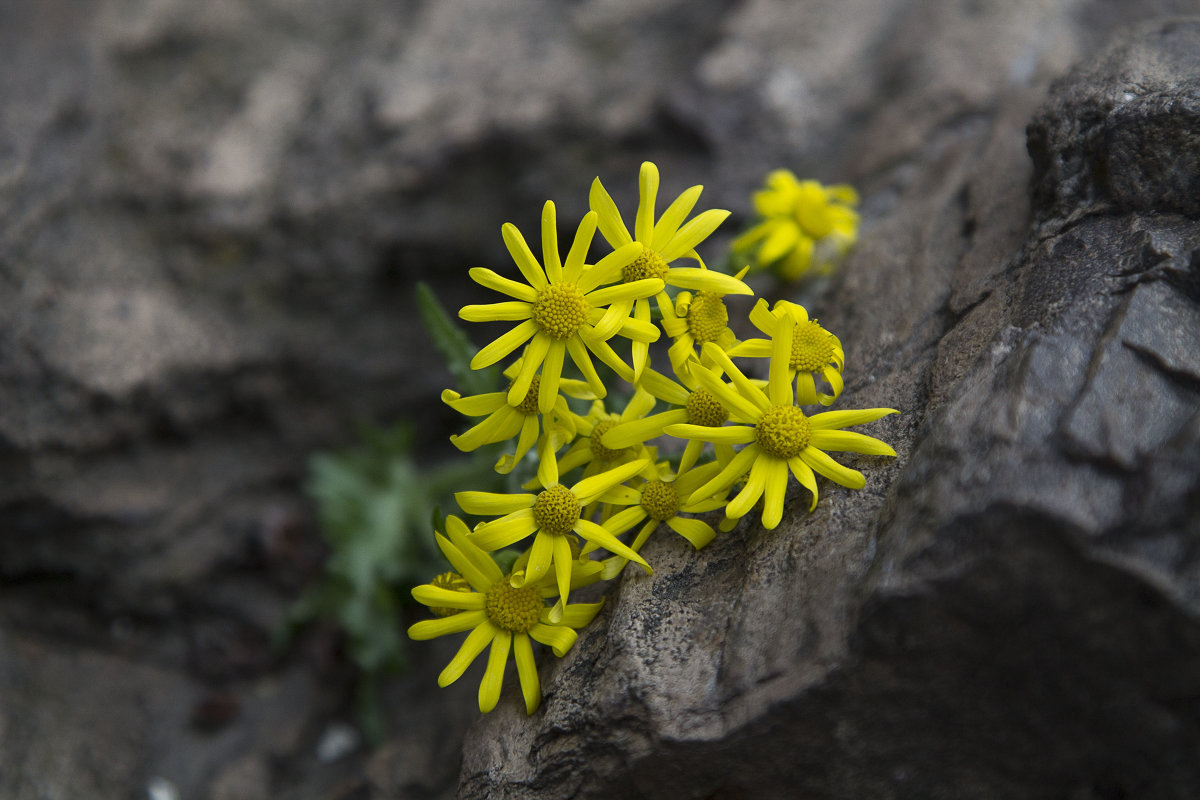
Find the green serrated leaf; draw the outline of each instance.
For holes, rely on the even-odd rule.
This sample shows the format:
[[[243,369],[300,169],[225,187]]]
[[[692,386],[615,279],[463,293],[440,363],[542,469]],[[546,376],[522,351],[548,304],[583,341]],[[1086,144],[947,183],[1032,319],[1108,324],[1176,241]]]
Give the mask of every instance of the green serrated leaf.
[[[476,351],[466,334],[446,311],[429,285],[424,282],[417,282],[417,306],[423,322],[435,346],[442,355],[461,392],[467,395],[475,395],[495,391],[498,386],[498,370],[494,367],[483,370],[472,370],[469,364]]]

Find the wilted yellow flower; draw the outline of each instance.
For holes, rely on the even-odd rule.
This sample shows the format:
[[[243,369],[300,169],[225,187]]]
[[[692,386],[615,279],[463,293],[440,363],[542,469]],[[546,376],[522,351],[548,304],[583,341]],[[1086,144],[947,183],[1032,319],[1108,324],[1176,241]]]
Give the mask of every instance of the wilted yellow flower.
[[[498,702],[509,652],[514,654],[527,714],[533,714],[542,701],[531,639],[546,645],[562,658],[578,638],[575,629],[588,625],[604,603],[567,604],[558,621],[552,621],[545,599],[559,593],[552,580],[531,581],[516,589],[491,557],[469,540],[466,525],[455,516],[447,518],[446,536],[436,535],[438,545],[458,574],[450,573],[412,590],[413,597],[436,613],[440,618],[417,622],[407,630],[410,638],[425,641],[442,635],[470,631],[456,655],[440,674],[437,683],[444,688],[458,679],[483,650],[491,645],[487,665],[479,690],[478,702],[481,712],[490,712]],[[572,586],[585,585],[598,579],[601,566],[575,561]]]
[[[780,169],[768,174],[765,188],[754,194],[753,201],[761,221],[733,242],[733,251],[741,253],[755,251],[756,266],[760,268],[773,267],[784,280],[796,280],[811,271],[825,272],[835,264],[857,243],[859,218],[855,208],[859,202],[858,194],[851,186],[844,184],[825,186],[814,180],[799,181],[791,171]]]

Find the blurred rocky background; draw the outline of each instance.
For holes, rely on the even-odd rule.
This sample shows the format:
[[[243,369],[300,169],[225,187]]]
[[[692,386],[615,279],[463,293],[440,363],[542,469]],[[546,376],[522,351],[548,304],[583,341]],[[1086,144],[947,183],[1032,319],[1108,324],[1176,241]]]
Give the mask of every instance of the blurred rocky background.
[[[11,0],[0,5],[0,796],[6,798],[608,798],[1196,798],[1200,791],[1200,25],[1196,0],[838,0],[437,0]],[[654,577],[629,573],[567,660],[543,666],[544,710],[526,720],[513,690],[480,722],[471,677],[443,692],[433,682],[454,643],[426,643],[379,697],[390,735],[370,749],[353,726],[352,675],[335,632],[316,626],[281,652],[270,641],[324,557],[313,506],[302,490],[311,453],[354,443],[356,425],[413,422],[422,459],[436,463],[456,422],[436,399],[449,380],[418,321],[412,287],[425,279],[453,306],[475,295],[465,269],[508,264],[498,230],[506,220],[533,231],[545,198],[557,201],[565,228],[581,215],[595,174],[628,206],[642,159],[659,163],[666,193],[704,182],[706,206],[733,209],[726,238],[748,221],[749,193],[775,166],[863,191],[863,241],[836,279],[799,297],[841,338],[849,355],[842,407],[893,406],[903,411],[870,431],[896,444],[899,459],[853,461],[869,475],[862,493],[827,490],[811,516],[797,493],[783,526],[769,533],[748,521],[697,555],[676,537],[650,543]]]

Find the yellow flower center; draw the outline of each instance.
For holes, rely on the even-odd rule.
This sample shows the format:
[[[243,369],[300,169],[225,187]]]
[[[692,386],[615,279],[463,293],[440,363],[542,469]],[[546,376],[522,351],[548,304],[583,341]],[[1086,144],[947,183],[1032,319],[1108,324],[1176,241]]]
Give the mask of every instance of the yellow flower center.
[[[794,406],[773,406],[765,411],[760,418],[755,429],[755,440],[766,453],[782,459],[788,459],[798,454],[808,446],[811,433],[809,421],[800,409]]]
[[[566,340],[573,336],[588,318],[590,306],[584,295],[573,282],[551,283],[539,291],[532,308],[532,319],[546,334],[557,340]]]
[[[534,375],[529,389],[521,403],[515,407],[517,411],[527,416],[531,416],[539,413],[538,404],[538,396],[540,388],[540,375]]]
[[[471,592],[471,587],[463,576],[455,572],[447,572],[435,576],[430,583],[439,588],[463,592]],[[461,609],[445,607],[430,607],[430,612],[439,617],[446,617],[461,613]]]
[[[797,323],[793,331],[789,366],[800,372],[812,372],[820,370],[832,360],[835,348],[834,337],[814,320]]]
[[[712,394],[705,390],[699,389],[690,393],[685,406],[690,424],[712,427],[720,427],[729,417],[729,412]]]
[[[655,479],[647,482],[643,488],[640,504],[651,518],[660,522],[672,519],[680,510],[680,500],[674,484]]]
[[[539,529],[549,534],[562,535],[571,531],[579,520],[582,509],[580,501],[571,491],[561,484],[557,484],[539,493],[533,505],[533,516]]]
[[[518,633],[526,632],[538,623],[544,604],[538,590],[530,587],[513,588],[508,580],[499,580],[487,591],[485,610],[490,621],[499,627],[511,632]]]
[[[664,259],[655,251],[645,248],[640,255],[630,264],[623,268],[623,282],[628,283],[649,278],[657,278],[665,280],[668,273],[668,266]]]
[[[594,460],[601,462],[608,462],[615,461],[628,450],[628,448],[612,449],[605,447],[601,440],[603,435],[618,423],[614,420],[605,420],[596,424],[590,436],[590,445]]]
[[[729,316],[721,295],[705,291],[699,291],[688,306],[687,319],[688,329],[697,344],[701,345],[707,342],[715,342],[728,325]]]

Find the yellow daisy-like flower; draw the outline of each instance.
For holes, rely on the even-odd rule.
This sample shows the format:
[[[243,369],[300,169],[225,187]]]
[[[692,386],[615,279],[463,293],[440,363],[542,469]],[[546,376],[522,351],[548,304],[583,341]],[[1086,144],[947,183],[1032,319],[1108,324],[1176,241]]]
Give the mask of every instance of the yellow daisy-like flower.
[[[558,593],[551,581],[531,582],[515,589],[491,557],[469,540],[466,524],[453,515],[447,519],[447,537],[437,533],[437,544],[457,572],[458,583],[450,587],[436,581],[412,589],[413,597],[436,613],[440,618],[416,622],[407,633],[414,640],[427,640],[443,635],[470,631],[456,655],[439,675],[438,684],[444,688],[458,679],[483,650],[490,645],[489,657],[478,695],[480,711],[489,713],[498,702],[509,653],[514,655],[527,714],[533,714],[541,703],[540,684],[532,647],[532,640],[548,646],[561,658],[573,645],[577,637],[574,629],[585,627],[599,611],[604,602],[567,605],[558,621],[550,621],[545,599]],[[572,585],[579,586],[597,580],[599,571],[580,562]]]
[[[513,575],[514,588],[539,581],[553,565],[559,591],[559,602],[551,612],[551,620],[561,613],[569,590],[572,566],[576,559],[571,549],[572,533],[607,550],[635,561],[651,572],[649,565],[607,529],[585,517],[582,510],[614,487],[634,476],[648,465],[646,460],[638,460],[581,480],[569,487],[555,482],[537,494],[525,493],[512,494],[471,491],[455,493],[456,500],[465,513],[481,516],[498,516],[496,520],[480,523],[471,535],[471,540],[484,551],[494,551],[535,535],[524,575]]]
[[[507,279],[488,269],[472,268],[469,275],[479,284],[512,297],[512,301],[462,307],[459,316],[469,321],[521,321],[518,325],[480,350],[470,363],[473,369],[482,369],[500,360],[527,342],[521,367],[508,391],[508,405],[517,406],[524,400],[539,369],[541,378],[537,403],[540,413],[550,413],[557,397],[565,354],[569,354],[598,398],[607,392],[591,361],[588,350],[624,378],[632,381],[633,373],[606,342],[615,334],[648,344],[659,337],[659,329],[649,322],[605,313],[610,304],[629,302],[655,295],[663,289],[662,279],[653,277],[610,286],[641,253],[641,244],[633,243],[615,250],[592,267],[585,267],[585,259],[596,229],[597,215],[591,211],[582,219],[565,261],[559,259],[554,203],[546,202],[541,220],[544,267],[535,257],[517,228],[508,222],[502,227],[503,240],[527,284]]]
[[[600,500],[629,506],[613,516],[606,524],[616,529],[631,529],[641,523],[641,528],[629,548],[638,553],[652,533],[664,524],[688,541],[698,550],[706,546],[715,537],[716,531],[704,520],[678,516],[682,513],[703,513],[714,510],[725,504],[724,496],[694,499],[693,492],[712,478],[722,466],[717,462],[710,462],[702,466],[672,475],[665,463],[656,465],[653,478],[642,481],[640,487],[617,486],[604,495]],[[618,555],[605,560],[603,578],[609,581],[623,570],[628,560]]]
[[[792,172],[780,169],[768,174],[765,188],[754,194],[753,201],[762,221],[734,241],[732,247],[735,252],[756,251],[756,267],[774,267],[784,280],[797,280],[812,270],[823,272],[831,268],[857,242],[859,217],[855,209],[859,202],[858,194],[851,186],[844,184],[825,186],[814,180],[799,181]]]
[[[843,391],[842,373],[844,368],[845,356],[840,340],[808,316],[803,306],[787,301],[778,301],[770,312],[765,300],[760,300],[749,315],[752,323],[771,339],[775,338],[782,316],[789,316],[794,324],[787,366],[789,377],[795,376],[796,402],[801,405],[810,405],[818,402],[827,406],[832,404]],[[728,350],[730,357],[771,357],[773,343],[766,339],[749,339]],[[814,376],[819,372],[831,388],[833,394],[817,393]]]
[[[727,490],[743,476],[747,476],[745,485],[726,507],[726,517],[736,520],[748,513],[760,498],[764,499],[762,525],[771,530],[781,521],[789,470],[812,495],[811,511],[816,505],[818,493],[814,472],[848,488],[861,489],[865,484],[865,476],[834,461],[823,450],[894,456],[896,452],[887,444],[872,437],[839,429],[868,422],[899,411],[883,408],[826,412],[807,417],[796,405],[786,367],[794,322],[785,314],[773,342],[774,346],[766,393],[751,381],[714,345],[706,345],[713,359],[721,363],[732,381],[732,387],[705,371],[696,371],[700,382],[728,409],[731,419],[739,424],[717,428],[685,424],[668,425],[666,432],[672,436],[735,445],[745,445],[718,473],[693,493],[690,500],[699,501]]]
[[[647,442],[663,434],[669,425],[684,424],[720,428],[729,418],[729,412],[716,396],[702,386],[694,373],[711,371],[713,379],[719,381],[721,369],[702,364],[680,376],[686,386],[675,381],[652,369],[647,368],[638,387],[654,397],[675,407],[649,416],[624,420],[603,433],[600,444],[613,451]],[[689,471],[701,455],[705,442],[699,439],[690,439],[684,449],[679,464],[680,474]],[[732,448],[718,443],[715,447],[718,461],[725,463],[732,455]]]
[[[564,474],[579,466],[585,466],[584,477],[609,469],[618,464],[642,457],[641,441],[625,447],[613,448],[602,443],[604,434],[619,424],[641,418],[654,407],[656,400],[648,391],[638,388],[620,413],[609,413],[602,401],[595,401],[586,416],[574,415],[574,424],[581,437],[559,460],[559,471]]]
[[[723,350],[728,351],[737,344],[735,333],[728,327],[729,315],[724,302],[725,292],[702,290],[693,295],[689,292],[681,292],[676,298],[673,308],[663,309],[662,328],[674,341],[668,351],[668,357],[676,373],[683,373],[688,369],[687,362],[697,359],[696,348],[713,341]],[[748,265],[736,275],[737,280],[743,278],[749,269]]]
[[[599,215],[598,223],[602,236],[618,251],[634,242],[643,245],[641,253],[622,270],[624,282],[636,282],[649,278],[659,278],[667,285],[683,289],[724,294],[753,294],[752,290],[738,278],[702,267],[671,267],[671,262],[684,256],[700,260],[694,248],[712,233],[730,214],[725,210],[706,210],[685,223],[704,187],[698,185],[688,188],[676,198],[656,221],[655,208],[659,183],[659,171],[654,163],[646,161],[641,166],[639,176],[639,203],[635,217],[634,232],[631,236],[613,200],[598,178],[593,181],[589,197],[590,207]],[[634,319],[650,323],[650,309],[648,299],[635,298],[614,303],[610,313],[621,317],[628,316],[632,307]],[[632,357],[635,380],[639,378],[648,360],[648,343],[634,339]],[[657,303],[665,317],[672,302],[664,289],[657,292]]]
[[[449,440],[461,451],[470,452],[484,445],[508,441],[517,435],[518,441],[514,452],[500,456],[495,466],[497,473],[508,474],[537,442],[539,455],[539,471],[545,471],[547,460],[553,460],[558,450],[577,436],[574,416],[561,393],[548,414],[540,415],[537,406],[541,378],[536,374],[525,397],[517,406],[509,405],[507,390],[465,397],[452,390],[443,390],[441,398],[443,402],[466,416],[486,418],[460,435],[452,435]],[[593,399],[594,394],[586,382],[562,378],[559,391],[577,399]],[[510,379],[519,371],[521,364],[519,360],[504,371]]]

